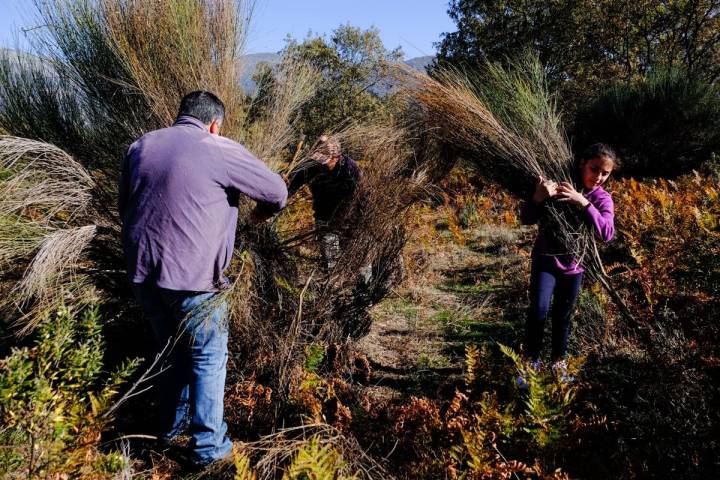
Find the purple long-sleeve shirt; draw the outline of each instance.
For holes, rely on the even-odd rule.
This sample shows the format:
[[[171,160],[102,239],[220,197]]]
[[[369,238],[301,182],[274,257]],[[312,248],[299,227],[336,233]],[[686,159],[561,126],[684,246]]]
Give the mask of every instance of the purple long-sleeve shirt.
[[[238,201],[240,192],[258,202],[258,206],[272,214],[286,205],[287,190],[283,179],[241,145],[227,138],[210,134],[201,121],[189,116],[180,116],[171,127],[149,132],[130,146],[125,158],[120,184],[119,210],[122,221],[122,238],[129,279],[135,283],[151,282],[159,287],[174,290],[208,292],[227,286],[228,281],[223,272],[229,265],[233,252],[238,214]]]
[[[535,242],[532,253],[533,263],[540,268],[558,271],[563,274],[572,275],[584,272],[584,268],[570,255],[564,252],[546,231],[541,227]],[[586,218],[601,241],[608,242],[613,238],[615,233],[614,222],[614,204],[610,194],[601,187],[597,187],[589,192],[584,192],[583,196],[591,203],[584,210]],[[542,206],[530,201],[521,202],[520,217],[522,224],[534,224],[538,222]]]

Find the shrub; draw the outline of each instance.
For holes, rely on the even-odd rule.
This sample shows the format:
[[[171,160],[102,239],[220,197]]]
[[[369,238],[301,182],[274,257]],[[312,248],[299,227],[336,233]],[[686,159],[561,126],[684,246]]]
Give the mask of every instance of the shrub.
[[[102,453],[97,449],[101,433],[111,420],[110,412],[119,388],[137,367],[138,360],[127,362],[109,375],[103,373],[103,339],[101,334],[97,306],[92,306],[81,312],[61,307],[50,321],[43,323],[33,346],[13,349],[10,355],[0,362],[0,417],[4,427],[0,433],[0,468],[3,478],[61,478],[52,475],[74,475],[84,477],[103,478],[124,468],[124,457],[118,452]]]
[[[670,302],[676,311],[681,311],[694,301],[706,304],[713,301],[720,278],[720,210],[719,206],[720,189],[714,180],[696,176],[685,176],[673,181],[660,180],[641,183],[631,179],[614,187],[618,215],[617,222],[621,235],[620,239],[628,257],[629,270],[626,274],[626,285],[639,287],[642,301],[633,303],[636,313],[643,318],[655,314]]]
[[[517,354],[507,347],[499,346],[504,356],[492,355],[488,348],[471,345],[466,346],[465,388],[457,390],[451,401],[445,405],[436,400],[415,397],[395,410],[393,432],[397,436],[398,462],[408,462],[407,469],[417,478],[452,478],[497,479],[517,476],[546,479],[568,477],[558,469],[553,471],[552,465],[558,461],[557,454],[575,438],[578,430],[587,423],[576,414],[575,393],[578,386],[562,382],[552,370],[529,371]],[[508,393],[507,385],[513,381],[519,370],[524,370],[531,389],[526,396],[515,389]],[[577,375],[580,363],[572,358],[569,365],[570,374]]]
[[[644,177],[674,177],[698,168],[703,162],[710,159],[712,153],[720,151],[720,92],[717,87],[690,77],[679,71],[656,71],[636,83],[617,83],[579,114],[575,127],[576,146],[580,150],[591,143],[600,142],[608,143],[615,147],[623,160],[623,170],[629,175]]]
[[[380,119],[387,119],[399,111],[388,82],[388,77],[393,63],[401,60],[403,54],[399,48],[392,50],[386,49],[376,28],[365,30],[348,25],[342,25],[334,30],[330,38],[308,36],[300,43],[293,39],[289,40],[284,52],[286,57],[309,63],[322,74],[322,80],[316,93],[310,101],[303,105],[299,121],[299,128],[311,138],[328,131],[337,130],[338,126],[358,122],[376,122]]]

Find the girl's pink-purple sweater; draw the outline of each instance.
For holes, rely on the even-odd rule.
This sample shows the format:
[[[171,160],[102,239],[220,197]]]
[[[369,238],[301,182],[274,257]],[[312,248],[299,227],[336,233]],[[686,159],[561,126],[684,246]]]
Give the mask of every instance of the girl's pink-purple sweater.
[[[532,253],[533,264],[537,267],[558,271],[563,274],[572,275],[584,272],[584,268],[569,254],[565,253],[562,249],[541,226]],[[610,194],[601,187],[597,187],[591,191],[582,193],[584,197],[589,200],[590,205],[584,209],[586,219],[592,226],[598,237],[604,242],[609,242],[614,236],[615,231],[614,224],[614,204]],[[530,201],[521,202],[520,214],[521,222],[528,225],[537,223],[543,206]]]

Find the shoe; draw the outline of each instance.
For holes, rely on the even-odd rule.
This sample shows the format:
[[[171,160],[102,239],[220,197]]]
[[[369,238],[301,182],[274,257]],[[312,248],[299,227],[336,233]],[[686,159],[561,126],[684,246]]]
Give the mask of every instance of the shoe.
[[[529,384],[526,378],[525,372],[521,368],[515,380],[516,386],[521,390],[525,391],[529,389]],[[538,372],[542,367],[542,360],[537,359],[527,363],[525,369],[531,369]]]
[[[149,455],[153,453],[164,455],[169,451],[180,448],[183,443],[187,443],[187,438],[185,437],[177,436],[170,438],[163,436],[150,436],[144,438],[133,444],[133,448],[142,455]]]
[[[184,470],[190,473],[205,472],[218,472],[228,467],[233,464],[234,458],[233,454],[234,450],[230,450],[227,454],[220,458],[207,461],[198,461],[197,457],[191,454],[180,463]]]
[[[575,380],[573,376],[568,374],[567,367],[567,362],[564,360],[560,360],[553,363],[551,367],[551,370],[561,383],[567,384],[571,383]]]

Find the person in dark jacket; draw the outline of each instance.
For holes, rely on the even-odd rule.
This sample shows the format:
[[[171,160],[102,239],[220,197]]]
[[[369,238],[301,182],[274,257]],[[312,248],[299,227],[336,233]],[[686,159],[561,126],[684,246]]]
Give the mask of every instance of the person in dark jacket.
[[[311,157],[314,163],[291,174],[288,189],[290,196],[307,184],[312,195],[313,210],[325,267],[329,272],[334,267],[340,255],[343,241],[343,233],[353,198],[362,176],[360,168],[352,158],[342,153],[341,143],[335,138],[323,134],[318,140],[318,145]],[[364,268],[362,274],[364,281],[368,281],[370,266]]]
[[[122,240],[128,274],[137,300],[149,320],[159,349],[165,350],[170,366],[157,378],[159,399],[159,439],[168,441],[188,429],[191,436],[190,450],[192,462],[200,467],[231,455],[232,443],[226,436],[227,427],[223,419],[223,400],[228,350],[227,305],[220,291],[229,284],[224,274],[233,254],[239,195],[244,194],[257,202],[253,217],[257,220],[266,219],[286,205],[287,192],[284,180],[238,143],[218,135],[224,116],[224,105],[218,97],[207,91],[195,91],[182,98],[178,117],[172,126],[147,133],[129,147],[123,164],[119,188],[119,211],[122,222]]]

